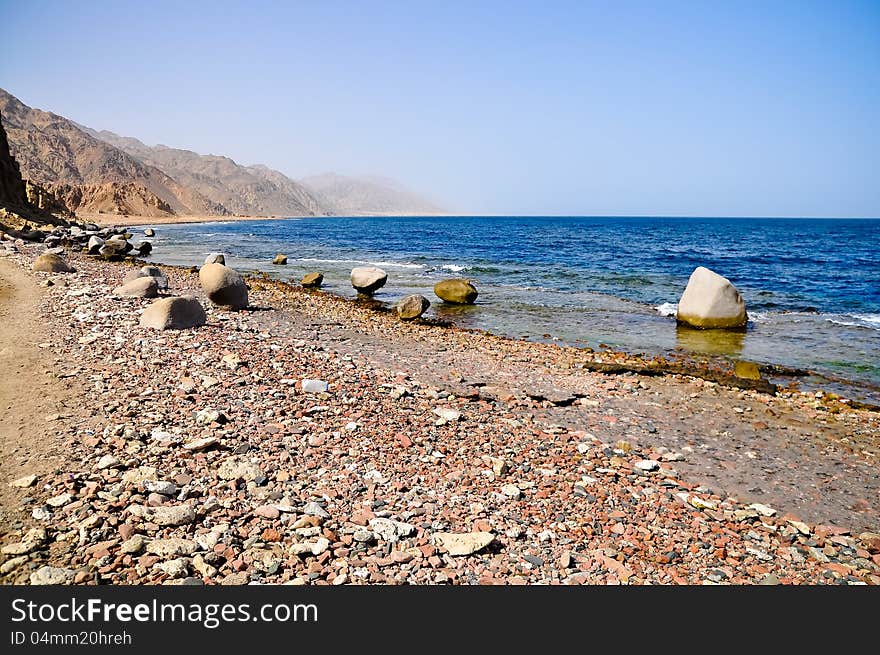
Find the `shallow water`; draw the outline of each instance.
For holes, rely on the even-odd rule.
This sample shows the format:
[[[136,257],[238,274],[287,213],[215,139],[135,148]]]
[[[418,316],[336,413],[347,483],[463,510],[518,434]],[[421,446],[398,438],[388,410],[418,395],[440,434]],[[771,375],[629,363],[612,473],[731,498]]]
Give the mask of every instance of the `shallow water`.
[[[512,336],[595,347],[602,343],[631,351],[657,353],[679,348],[811,369],[871,386],[880,384],[880,220],[524,217],[367,217],[359,218],[314,218],[159,226],[154,241],[156,262],[185,265],[201,264],[207,252],[226,252],[228,264],[242,271],[262,271],[297,282],[306,271],[324,272],[326,291],[354,297],[347,275],[353,266],[373,264],[388,270],[389,282],[375,297],[390,303],[409,293],[421,293],[435,302],[429,313],[463,325]],[[731,279],[743,293],[751,319],[743,334],[704,333],[676,328],[674,307],[694,267],[704,265]],[[460,308],[441,305],[431,291],[436,280],[457,276],[472,278],[481,293],[475,306]],[[274,266],[270,262],[278,251],[289,255],[288,266]]]

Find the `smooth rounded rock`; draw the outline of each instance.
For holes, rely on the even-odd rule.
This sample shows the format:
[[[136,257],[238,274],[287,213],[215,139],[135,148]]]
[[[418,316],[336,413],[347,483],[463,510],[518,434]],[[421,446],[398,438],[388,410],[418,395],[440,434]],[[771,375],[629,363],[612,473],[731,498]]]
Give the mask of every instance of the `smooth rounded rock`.
[[[412,320],[421,317],[430,306],[430,301],[422,295],[414,294],[401,299],[396,306],[396,311],[399,318],[403,320]]]
[[[478,296],[477,290],[470,280],[458,278],[439,281],[434,287],[434,293],[444,302],[456,304],[473,304]]]
[[[32,267],[34,271],[55,273],[70,273],[75,272],[75,269],[59,256],[55,254],[48,253],[38,256]]]
[[[365,267],[356,267],[351,272],[351,284],[359,294],[371,295],[386,284],[387,280],[387,273],[383,270],[374,266],[369,266]]]
[[[274,258],[272,263],[275,265],[286,265],[288,259],[286,255],[279,253]]]
[[[204,259],[204,264],[213,264],[213,263],[225,265],[225,256],[221,253],[211,253]]]
[[[155,298],[158,294],[159,285],[155,278],[144,276],[129,281],[114,289],[113,294],[116,296],[146,298]]]
[[[203,290],[211,301],[218,306],[235,310],[247,308],[248,304],[248,290],[243,278],[237,271],[222,264],[206,264],[199,270],[199,280]]]
[[[205,311],[197,299],[190,296],[166,298],[155,301],[146,308],[141,316],[140,323],[142,327],[162,330],[171,329],[187,329],[204,325],[207,319]]]

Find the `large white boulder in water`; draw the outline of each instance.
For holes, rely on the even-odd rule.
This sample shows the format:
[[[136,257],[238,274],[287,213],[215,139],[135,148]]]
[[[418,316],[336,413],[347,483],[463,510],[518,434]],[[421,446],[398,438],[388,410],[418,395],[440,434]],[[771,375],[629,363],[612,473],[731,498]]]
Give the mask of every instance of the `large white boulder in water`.
[[[374,266],[368,266],[366,267],[356,267],[351,272],[351,282],[353,287],[361,294],[370,295],[387,283],[387,273],[383,270]]]
[[[744,328],[748,319],[744,300],[734,285],[726,278],[704,267],[697,267],[691,275],[687,286],[678,303],[677,316],[678,322],[700,329],[727,328]]]
[[[237,271],[222,264],[211,263],[203,265],[199,272],[200,283],[208,298],[216,305],[234,310],[243,309],[248,306],[248,290],[243,278]]]

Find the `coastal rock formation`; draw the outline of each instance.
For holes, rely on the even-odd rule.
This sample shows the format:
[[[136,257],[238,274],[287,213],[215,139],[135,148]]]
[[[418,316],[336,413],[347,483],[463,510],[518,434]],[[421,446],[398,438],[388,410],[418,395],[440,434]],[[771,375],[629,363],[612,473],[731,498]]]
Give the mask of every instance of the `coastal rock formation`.
[[[324,277],[322,273],[317,272],[314,272],[305,274],[301,281],[301,286],[309,288],[315,288],[320,287],[323,282]]]
[[[113,294],[117,296],[144,298],[155,298],[158,294],[158,284],[156,279],[150,276],[144,276],[126,282],[122,285],[114,289]]]
[[[704,267],[697,267],[691,275],[687,286],[678,304],[677,315],[678,322],[700,329],[729,328],[744,328],[748,319],[744,300],[736,287],[726,278]]]
[[[387,280],[387,273],[383,270],[374,266],[369,266],[365,267],[356,267],[351,272],[351,283],[358,293],[365,295],[371,295],[386,284]]]
[[[70,273],[75,272],[75,269],[69,265],[66,261],[59,256],[55,254],[46,253],[38,256],[33,265],[33,271],[56,273]]]
[[[141,327],[163,330],[170,329],[187,329],[204,325],[207,320],[206,313],[197,299],[191,296],[165,298],[155,301],[146,308],[141,316],[140,323]]]
[[[418,318],[430,307],[430,301],[422,295],[414,294],[401,299],[396,306],[396,311],[400,319],[405,320],[410,320]]]
[[[206,214],[229,215],[227,208],[206,198],[198,192],[181,184],[165,173],[90,135],[81,126],[61,116],[29,107],[7,92],[0,88],[0,108],[5,120],[10,149],[21,167],[22,177],[42,185],[71,210],[167,216],[173,214]]]
[[[458,278],[459,279],[450,279],[439,282],[434,286],[434,293],[442,300],[448,303],[459,304],[473,304],[478,296],[477,290],[470,280]]]
[[[288,259],[286,255],[278,253],[274,258],[272,263],[275,265],[286,265]]]
[[[221,253],[211,253],[204,259],[204,264],[218,264],[225,265],[225,256]]]
[[[203,290],[211,301],[218,306],[235,310],[244,309],[248,304],[248,290],[243,278],[238,272],[222,264],[211,263],[203,265],[199,272],[199,280]]]
[[[97,255],[102,247],[105,245],[105,240],[101,238],[96,235],[90,237],[88,242],[86,248],[87,253],[93,255]]]

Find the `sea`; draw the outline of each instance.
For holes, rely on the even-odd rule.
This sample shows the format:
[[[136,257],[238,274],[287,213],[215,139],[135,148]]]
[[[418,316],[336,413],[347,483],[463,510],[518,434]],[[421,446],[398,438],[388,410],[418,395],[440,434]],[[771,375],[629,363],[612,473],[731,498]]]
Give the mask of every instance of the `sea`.
[[[406,295],[419,292],[433,302],[428,315],[466,326],[512,337],[598,349],[604,347],[651,355],[684,351],[808,369],[833,382],[844,382],[851,396],[880,402],[880,219],[681,218],[659,217],[319,217],[156,226],[153,261],[178,265],[200,265],[209,252],[224,252],[227,264],[243,272],[259,271],[295,283],[308,271],[324,273],[324,291],[354,298],[348,275],[354,266],[375,265],[387,271],[389,279],[375,297],[390,304]],[[698,331],[678,328],[674,316],[677,302],[696,266],[705,266],[730,279],[744,296],[750,321],[745,332]],[[472,279],[480,294],[474,306],[447,306],[432,294],[435,282],[452,276]],[[277,252],[289,256],[286,267],[270,263]]]

